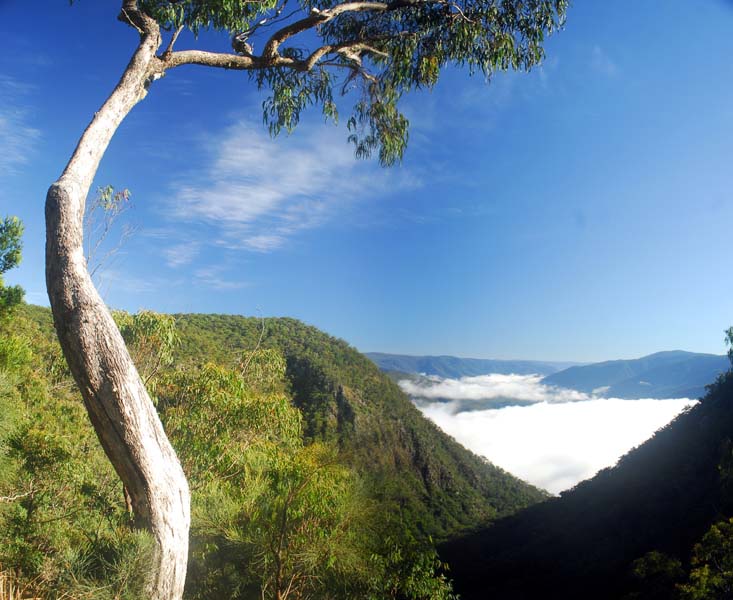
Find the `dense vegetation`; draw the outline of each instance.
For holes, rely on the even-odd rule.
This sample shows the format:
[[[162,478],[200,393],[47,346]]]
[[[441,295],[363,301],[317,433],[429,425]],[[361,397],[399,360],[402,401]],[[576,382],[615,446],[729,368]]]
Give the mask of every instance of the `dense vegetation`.
[[[395,384],[349,345],[292,319],[261,320],[221,315],[163,315],[144,311],[137,314],[118,313],[114,316],[183,464],[193,491],[191,542],[186,598],[448,600],[456,597],[432,541],[446,540],[441,551],[462,598],[677,598],[687,600],[731,597],[733,584],[733,373],[721,375],[703,400],[618,463],[558,498],[535,504],[546,495],[471,454],[424,419]],[[4,286],[2,275],[20,262],[21,223],[7,218],[0,223],[0,579],[0,597],[127,599],[144,598],[153,542],[135,521],[127,493],[101,450],[55,338],[49,309],[22,304],[22,289]],[[727,333],[733,361],[733,328]]]
[[[344,343],[291,319],[262,320],[210,315],[162,315],[145,311],[135,314],[115,313],[117,323],[183,464],[193,492],[190,562],[186,598],[339,598],[447,600],[453,596],[432,542],[542,499],[545,495],[466,451],[423,418],[399,389],[364,357]],[[51,598],[142,598],[153,540],[137,526],[126,491],[101,450],[54,335],[49,309],[22,304],[22,289],[1,287],[5,301],[0,312],[0,589],[0,594]],[[8,220],[15,243],[2,249],[5,271],[20,261],[20,224]]]
[[[399,508],[416,533],[442,538],[510,513],[544,498],[544,494],[466,450],[420,414],[403,392],[370,361],[344,342],[292,319],[269,319],[263,324],[260,320],[226,315],[175,315],[181,339],[175,358],[176,364],[194,367],[206,359],[230,366],[237,364],[243,349],[256,347],[277,349],[285,358],[294,403],[303,413],[305,437],[309,440],[329,441],[338,445],[342,456],[370,481],[370,486]]]
[[[193,490],[193,521],[187,598],[450,598],[450,586],[442,575],[428,536],[414,535],[385,499],[374,493],[360,473],[341,458],[336,444],[308,439],[304,434],[305,421],[291,400],[284,359],[278,351],[265,349],[249,352],[235,369],[209,363],[186,370],[144,362],[151,348],[176,340],[168,335],[171,317],[142,313],[138,315],[118,315],[122,330],[128,333],[133,352],[156,395],[159,413],[184,465]],[[142,598],[151,540],[137,529],[118,478],[103,455],[53,337],[49,335],[48,310],[20,305],[3,324],[0,354],[0,565],[13,578],[16,593],[53,598]]]
[[[450,565],[461,598],[609,598],[729,598],[733,589],[733,554],[730,517],[733,513],[733,376],[730,372],[720,376],[703,400],[660,431],[646,443],[624,456],[614,468],[606,469],[557,498],[528,509],[486,529],[445,545],[440,552]]]

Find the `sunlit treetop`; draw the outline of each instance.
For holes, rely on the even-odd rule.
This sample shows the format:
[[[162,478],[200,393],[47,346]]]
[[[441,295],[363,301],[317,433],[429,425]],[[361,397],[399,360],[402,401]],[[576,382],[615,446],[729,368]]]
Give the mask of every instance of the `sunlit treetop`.
[[[11,216],[0,220],[0,275],[17,266],[21,260],[23,225],[17,217]]]
[[[301,111],[309,105],[319,105],[327,118],[338,118],[334,97],[352,95],[355,105],[347,123],[358,157],[367,157],[376,151],[382,164],[390,164],[401,158],[407,139],[408,122],[396,107],[401,96],[410,89],[434,86],[442,68],[449,64],[464,66],[489,78],[495,70],[528,70],[543,59],[543,44],[548,34],[562,25],[569,0],[360,0],[340,2],[332,0],[265,0],[258,2],[229,0],[124,0],[120,19],[142,30],[143,21],[151,17],[162,30],[171,32],[170,44],[160,56],[162,70],[184,64],[197,64],[248,71],[259,87],[271,90],[271,96],[263,104],[265,121],[273,134],[297,125]],[[198,49],[173,51],[173,45],[182,29],[189,29],[197,36],[203,30],[222,31],[232,38],[232,53],[208,52]]]
[[[17,266],[21,262],[22,244],[22,238],[24,227],[20,220],[16,217],[6,217],[0,220],[0,323],[7,315],[9,310],[21,302],[23,298],[24,292],[20,286],[4,286],[3,274]]]

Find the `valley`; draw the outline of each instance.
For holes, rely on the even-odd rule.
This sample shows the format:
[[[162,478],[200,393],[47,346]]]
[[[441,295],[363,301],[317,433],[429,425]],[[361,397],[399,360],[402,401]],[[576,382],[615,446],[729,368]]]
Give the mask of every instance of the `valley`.
[[[596,474],[601,469],[613,466],[622,455],[644,442],[681,412],[693,406],[706,391],[704,381],[711,382],[727,370],[728,357],[676,351],[658,353],[638,359],[569,366],[534,361],[497,361],[451,357],[395,357],[387,359],[384,355],[369,355],[402,389],[425,415],[465,446],[533,484],[557,494]],[[556,370],[550,374],[522,372],[536,367],[539,371],[551,364]],[[445,370],[448,364],[454,374],[471,373],[452,377],[441,377],[436,372]],[[395,369],[428,367],[431,371],[399,372]],[[626,394],[614,395],[617,390],[627,390]],[[481,368],[501,370],[481,372]]]
[[[163,315],[143,312],[115,314],[142,373],[146,373],[160,413],[194,488],[191,570],[187,598],[224,597],[228,585],[260,587],[272,571],[236,567],[238,555],[265,566],[271,558],[257,550],[268,530],[267,519],[277,518],[282,495],[298,499],[291,544],[311,545],[329,576],[321,581],[331,589],[343,586],[344,598],[389,583],[407,591],[405,575],[431,563],[420,577],[447,600],[453,588],[464,599],[584,598],[590,589],[596,598],[644,597],[650,586],[675,594],[696,571],[690,559],[694,544],[733,509],[731,458],[733,419],[730,373],[722,373],[703,400],[613,399],[548,384],[546,375],[478,374],[454,379],[412,374],[399,385],[347,343],[293,319],[266,319],[194,314]],[[0,538],[4,558],[23,566],[18,574],[33,574],[32,557],[46,570],[37,574],[36,585],[76,591],[80,582],[94,590],[136,563],[124,550],[142,544],[125,533],[124,496],[115,492],[114,477],[96,445],[57,346],[48,308],[20,305],[0,340],[0,383],[3,393],[1,482],[11,500],[0,507],[7,537]],[[617,438],[641,418],[623,408],[650,405],[670,409],[665,419],[644,424],[620,452],[624,456],[585,482],[587,468],[571,462],[602,442],[591,422],[565,412],[558,421],[549,413],[521,412],[601,407],[599,424]],[[100,513],[109,523],[72,566],[63,562]],[[384,543],[399,549],[399,563],[381,562],[357,571],[342,542],[356,552],[392,557]],[[527,447],[544,450],[549,459],[534,462],[531,470],[507,469],[504,455],[520,456]],[[679,567],[665,578],[644,574],[643,565],[660,558]],[[83,560],[100,552],[105,543],[117,562],[92,571]],[[552,439],[570,440],[576,430],[586,434],[563,458],[552,448]],[[239,520],[240,510],[254,502],[266,510],[253,522]],[[59,527],[52,525],[76,505],[87,507]],[[296,532],[322,531],[324,546]],[[311,499],[293,491],[317,486]],[[295,574],[309,568],[296,562],[287,562]],[[514,412],[516,423],[496,418]],[[517,443],[502,452],[502,443],[514,439]],[[63,579],[72,568],[76,583]],[[508,404],[485,404],[497,398]],[[292,561],[286,552],[276,560]],[[84,440],[80,447],[65,440]],[[592,365],[568,369],[597,369]]]

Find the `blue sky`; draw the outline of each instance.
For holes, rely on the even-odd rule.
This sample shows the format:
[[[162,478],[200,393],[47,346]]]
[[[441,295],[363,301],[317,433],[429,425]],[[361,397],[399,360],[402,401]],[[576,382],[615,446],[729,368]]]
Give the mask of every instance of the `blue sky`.
[[[126,218],[137,229],[113,262],[102,270],[99,284],[108,303],[116,308],[294,316],[343,338],[364,351],[582,361],[638,356],[663,349],[724,353],[723,330],[733,324],[730,226],[733,216],[733,3],[716,0],[669,0],[664,3],[625,0],[614,2],[574,2],[565,29],[548,41],[545,65],[529,74],[498,74],[491,83],[449,69],[435,90],[406,97],[403,106],[412,123],[409,148],[402,164],[389,170],[353,158],[344,125],[324,124],[316,109],[304,117],[295,134],[271,139],[262,125],[260,107],[263,97],[243,74],[189,67],[175,70],[155,84],[118,131],[100,169],[96,183],[132,189],[133,205]],[[25,287],[31,302],[46,303],[43,278],[43,203],[47,186],[58,176],[89,119],[115,84],[136,42],[136,34],[116,20],[117,1],[45,2],[31,14],[24,0],[0,0],[0,27],[6,50],[0,57],[0,214],[18,214],[26,224],[24,264],[6,278]],[[184,37],[179,48],[194,44]]]

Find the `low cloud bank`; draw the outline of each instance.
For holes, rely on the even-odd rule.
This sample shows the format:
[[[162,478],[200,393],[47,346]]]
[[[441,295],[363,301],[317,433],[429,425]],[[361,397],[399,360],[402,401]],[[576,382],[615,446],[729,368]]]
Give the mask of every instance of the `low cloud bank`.
[[[655,399],[627,400],[608,398],[596,398],[587,394],[540,384],[540,376],[494,375],[455,380],[424,379],[419,382],[400,381],[401,388],[412,396],[417,406],[442,429],[471,450],[519,477],[556,494],[592,476],[602,468],[614,465],[623,454],[642,443],[686,408],[695,404],[694,400],[684,399],[659,400]]]
[[[454,401],[451,405],[456,412],[513,405],[523,405],[541,402],[556,403],[574,402],[590,400],[592,396],[578,391],[550,386],[541,383],[542,375],[512,375],[490,374],[473,377],[465,377],[458,379],[443,379],[434,376],[424,377],[416,381],[404,380],[399,382],[400,388],[420,403],[426,401],[440,401],[445,402]]]

